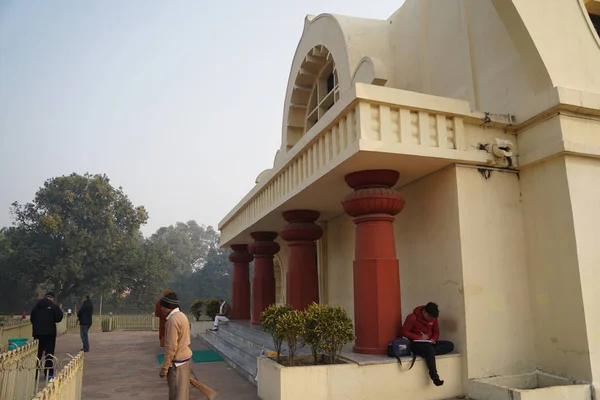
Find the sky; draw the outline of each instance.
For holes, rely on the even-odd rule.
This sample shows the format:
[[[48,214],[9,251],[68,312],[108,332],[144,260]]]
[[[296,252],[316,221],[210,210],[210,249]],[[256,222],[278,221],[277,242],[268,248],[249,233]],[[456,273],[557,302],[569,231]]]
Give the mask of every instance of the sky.
[[[334,13],[369,18],[388,19],[401,5],[404,0],[306,0],[302,1],[262,0],[207,1],[195,0],[72,0],[68,1],[0,0],[0,227],[11,225],[10,204],[15,201],[28,203],[46,179],[73,173],[107,174],[114,186],[121,186],[135,206],[144,205],[150,217],[143,231],[146,235],[178,221],[196,220],[199,224],[215,226],[251,190],[259,173],[272,166],[274,156],[281,143],[283,103],[292,60],[301,35],[306,14]]]

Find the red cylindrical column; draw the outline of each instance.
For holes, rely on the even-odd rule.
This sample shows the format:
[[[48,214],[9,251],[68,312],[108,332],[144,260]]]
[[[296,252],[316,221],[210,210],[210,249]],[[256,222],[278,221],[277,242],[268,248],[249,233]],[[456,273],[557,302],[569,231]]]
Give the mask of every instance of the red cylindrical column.
[[[280,248],[279,244],[274,241],[278,234],[275,232],[255,232],[250,234],[255,241],[249,247],[249,251],[255,256],[254,265],[254,274],[252,282],[252,306],[251,325],[260,325],[261,312],[276,301],[275,294],[276,289],[274,271],[273,256],[279,252]]]
[[[229,255],[229,261],[234,263],[232,289],[232,308],[231,313],[232,319],[241,320],[250,320],[250,290],[249,267],[249,263],[253,261],[254,257],[248,250],[248,245],[242,244],[232,245],[231,248],[234,252]]]
[[[293,309],[302,310],[313,302],[319,303],[318,273],[316,259],[316,248],[315,243],[323,234],[322,228],[314,222],[321,216],[318,211],[306,210],[290,210],[283,213],[283,217],[288,223],[280,232],[280,236],[289,243],[289,258],[286,277],[286,301]]]
[[[403,198],[391,188],[398,181],[399,173],[391,170],[368,170],[348,174],[345,178],[346,183],[355,190],[345,197],[342,204],[347,214],[353,217],[356,228],[354,272],[354,305],[356,338],[354,352],[365,354],[386,354],[387,344],[390,339],[395,338],[402,322],[400,288],[399,263],[396,255],[393,225],[394,216],[401,211],[405,203]]]

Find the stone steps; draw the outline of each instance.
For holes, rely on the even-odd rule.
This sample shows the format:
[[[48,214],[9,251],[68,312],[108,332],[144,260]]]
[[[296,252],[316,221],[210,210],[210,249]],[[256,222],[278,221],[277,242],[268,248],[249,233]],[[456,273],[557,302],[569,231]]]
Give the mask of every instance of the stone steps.
[[[247,380],[256,385],[255,379],[257,371],[257,367],[256,358],[264,352],[274,351],[274,347],[272,337],[268,334],[246,323],[229,322],[220,325],[218,331],[210,331],[208,328],[205,333],[201,333],[199,337],[210,347],[218,353],[224,360],[229,365]],[[310,349],[301,348],[298,353],[301,354],[310,354]],[[282,347],[282,354],[287,355],[287,347],[285,342]]]
[[[257,367],[256,358],[260,356],[263,350],[266,352],[271,351],[273,346],[270,335],[245,325],[232,322],[221,324],[218,331],[214,331],[206,330],[206,332],[200,335],[200,339],[216,351],[224,360],[229,365],[241,375],[253,384],[256,385],[255,379],[257,371]]]

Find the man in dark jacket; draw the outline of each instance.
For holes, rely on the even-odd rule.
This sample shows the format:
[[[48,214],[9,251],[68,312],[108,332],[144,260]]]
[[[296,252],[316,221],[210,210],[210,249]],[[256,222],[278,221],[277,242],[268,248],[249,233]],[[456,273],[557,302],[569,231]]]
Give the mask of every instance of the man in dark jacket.
[[[82,298],[82,305],[77,314],[80,327],[80,335],[83,345],[82,351],[89,352],[90,348],[88,334],[88,332],[92,324],[93,306],[92,302],[89,295],[84,295]]]
[[[406,319],[402,329],[402,335],[411,341],[411,349],[414,354],[425,358],[430,377],[435,385],[439,386],[443,385],[444,381],[440,379],[437,370],[435,356],[449,353],[454,350],[454,344],[449,341],[438,341],[439,337],[439,327],[438,323],[439,309],[437,304],[431,302],[424,306],[418,306],[414,310]]]
[[[56,324],[62,321],[63,317],[63,312],[54,302],[54,293],[48,292],[36,305],[31,312],[30,318],[32,325],[34,339],[38,339],[38,359],[42,361],[42,354],[45,353],[44,374],[48,379],[53,378],[54,372],[54,364],[53,357],[55,349],[57,331]]]

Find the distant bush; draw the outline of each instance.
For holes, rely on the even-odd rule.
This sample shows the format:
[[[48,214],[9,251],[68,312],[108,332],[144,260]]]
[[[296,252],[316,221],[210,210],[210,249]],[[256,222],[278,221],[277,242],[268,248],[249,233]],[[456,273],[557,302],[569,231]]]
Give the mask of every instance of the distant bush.
[[[206,315],[212,320],[214,320],[215,316],[219,313],[220,307],[220,303],[218,299],[210,299],[204,301]]]
[[[190,309],[191,314],[192,314],[196,321],[199,321],[202,314],[202,309],[205,301],[197,299],[191,304]]]

